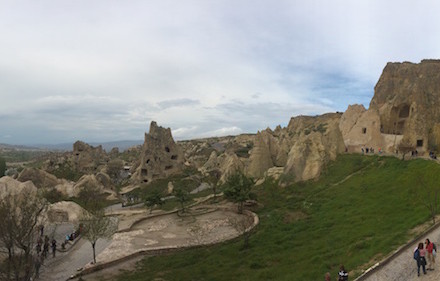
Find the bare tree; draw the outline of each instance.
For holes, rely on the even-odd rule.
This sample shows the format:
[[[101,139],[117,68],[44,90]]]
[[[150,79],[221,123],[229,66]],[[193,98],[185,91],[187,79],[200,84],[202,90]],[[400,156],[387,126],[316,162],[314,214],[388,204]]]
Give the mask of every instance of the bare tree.
[[[221,171],[217,169],[216,169],[209,171],[209,175],[210,175],[212,179],[213,189],[214,198],[214,202],[216,202],[216,198],[218,183],[221,177]]]
[[[232,217],[228,218],[228,220],[230,224],[243,238],[243,249],[249,248],[249,244],[250,232],[248,229],[251,224],[250,219],[248,216],[243,216],[241,217]]]
[[[401,154],[402,152],[402,160],[404,160],[406,154],[411,152],[415,150],[415,146],[412,144],[411,144],[410,140],[406,139],[402,139],[398,146],[398,150]]]
[[[7,194],[0,201],[0,251],[6,255],[5,260],[0,260],[0,280],[28,280],[32,277],[34,265],[33,252],[34,245],[38,234],[38,227],[41,223],[43,213],[47,206],[46,201],[38,194],[34,190],[28,189],[24,189],[20,192]]]
[[[103,207],[98,209],[92,209],[88,211],[83,211],[79,219],[80,224],[79,227],[81,235],[91,243],[93,251],[93,262],[96,263],[96,244],[99,238],[110,238],[114,234],[117,229],[117,224],[112,218],[106,217]]]
[[[428,175],[420,173],[414,178],[415,182],[413,192],[416,199],[420,203],[427,208],[434,224],[437,222],[435,218],[439,210],[440,206],[440,188],[439,184],[440,178],[440,173],[437,171]]]

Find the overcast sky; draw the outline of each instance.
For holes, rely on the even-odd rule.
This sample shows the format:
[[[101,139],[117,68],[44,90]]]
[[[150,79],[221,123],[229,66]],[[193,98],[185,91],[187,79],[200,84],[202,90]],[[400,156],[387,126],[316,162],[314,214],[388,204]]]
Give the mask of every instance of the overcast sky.
[[[374,86],[387,62],[419,61],[425,58],[440,58],[440,0],[382,0],[319,0],[262,1],[256,0],[174,1],[46,0],[0,1],[0,143],[21,144],[52,144],[82,140],[88,142],[142,139],[153,119],[161,126],[170,127],[175,138],[182,139],[245,133],[255,133],[268,127],[286,126],[291,116],[321,114],[326,112],[345,111],[349,104],[361,103],[367,107],[374,93]]]

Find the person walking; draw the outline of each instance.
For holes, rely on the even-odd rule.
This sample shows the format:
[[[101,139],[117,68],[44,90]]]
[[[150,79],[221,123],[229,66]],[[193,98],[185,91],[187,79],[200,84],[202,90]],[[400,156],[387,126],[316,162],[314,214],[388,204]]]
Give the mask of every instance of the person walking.
[[[434,244],[427,238],[425,241],[425,245],[427,253],[428,263],[427,270],[434,270],[435,261],[435,257],[433,251],[434,253]]]
[[[328,271],[325,275],[325,279],[323,280],[327,281],[331,281],[331,276],[329,272]]]
[[[417,264],[417,273],[419,277],[420,275],[420,267],[422,267],[424,275],[425,273],[426,275],[426,267],[425,269],[426,263],[425,255],[426,251],[425,250],[422,242],[420,242],[414,252],[414,259],[416,260]]]
[[[340,268],[340,270],[338,274],[338,281],[348,281],[348,274],[345,269],[344,265],[341,265]]]
[[[34,260],[35,274],[35,279],[38,279],[39,277],[39,272],[41,265],[41,259],[39,255],[35,255],[37,256],[34,256]]]
[[[55,258],[56,254],[56,251],[57,243],[55,239],[52,239],[51,245],[53,258]]]

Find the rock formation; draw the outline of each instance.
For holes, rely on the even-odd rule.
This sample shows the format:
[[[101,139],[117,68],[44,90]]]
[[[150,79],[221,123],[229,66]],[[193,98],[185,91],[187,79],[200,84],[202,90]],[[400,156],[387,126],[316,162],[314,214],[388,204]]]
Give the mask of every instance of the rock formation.
[[[345,147],[339,125],[341,115],[337,113],[331,113],[313,117],[309,116],[303,116],[295,117],[291,119],[287,128],[288,132],[293,136],[294,143],[290,150],[284,172],[286,174],[292,173],[295,177],[295,181],[300,181],[312,179],[319,176],[325,164],[331,160],[335,160],[338,154],[344,152]]]
[[[80,217],[85,210],[80,206],[74,202],[70,201],[61,201],[56,203],[49,205],[47,210],[46,215],[50,223],[59,223],[64,222],[77,223]]]
[[[17,180],[21,182],[32,181],[35,186],[39,188],[43,188],[54,187],[60,183],[60,180],[59,180],[53,175],[42,170],[34,168],[25,168],[19,175],[17,179]]]
[[[183,155],[179,146],[173,140],[170,129],[157,126],[156,122],[151,122],[149,133],[145,133],[145,138],[140,159],[140,163],[132,177],[135,182],[142,183],[148,183],[157,178],[165,178],[171,175],[179,173],[182,171],[184,162]]]
[[[369,108],[378,110],[380,115],[380,131],[384,134],[401,135],[405,138],[409,139],[418,150],[422,152],[432,148],[438,148],[440,144],[440,110],[438,106],[440,103],[440,60],[423,60],[418,64],[406,62],[402,63],[388,63],[384,69],[382,74],[375,88],[375,93]]]
[[[424,60],[418,64],[406,62],[402,63],[388,63],[375,87],[375,93],[368,110],[359,105],[349,106],[344,114],[340,124],[345,143],[350,151],[360,151],[362,146],[372,147],[376,150],[380,148],[386,152],[394,152],[403,138],[407,139],[422,156],[428,150],[435,150],[440,147],[440,110],[436,105],[440,104],[440,60]]]
[[[37,193],[37,189],[35,186],[31,181],[21,182],[10,177],[6,176],[0,178],[0,200],[2,200],[5,196],[18,194],[22,192],[23,190],[27,190],[33,193]]]
[[[73,155],[71,160],[73,163],[73,167],[78,171],[84,173],[91,173],[95,172],[99,165],[105,164],[108,160],[108,157],[106,153],[103,149],[101,145],[97,147],[91,146],[81,141],[78,141],[73,144]]]

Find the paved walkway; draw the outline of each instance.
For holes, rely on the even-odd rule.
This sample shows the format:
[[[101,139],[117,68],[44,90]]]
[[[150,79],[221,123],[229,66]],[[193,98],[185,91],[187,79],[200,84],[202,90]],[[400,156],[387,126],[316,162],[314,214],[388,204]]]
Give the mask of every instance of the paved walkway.
[[[394,258],[387,264],[366,278],[361,280],[374,281],[413,281],[417,280],[430,281],[436,281],[440,280],[440,255],[437,255],[437,257],[434,271],[427,271],[427,275],[423,275],[422,268],[420,277],[417,276],[417,267],[416,262],[413,258],[413,252],[419,242],[424,242],[427,237],[439,247],[440,245],[440,227],[438,227],[425,237],[413,244],[408,248],[404,250]]]
[[[62,281],[66,280],[72,276],[77,273],[77,269],[83,267],[87,264],[93,260],[93,256],[92,247],[89,241],[82,239],[74,245],[70,251],[63,253],[57,251],[57,257],[55,258],[50,257],[46,259],[44,264],[41,269],[40,278],[39,280],[50,281]],[[96,247],[96,253],[97,255],[103,251],[110,243],[112,241],[99,239],[97,242]]]

